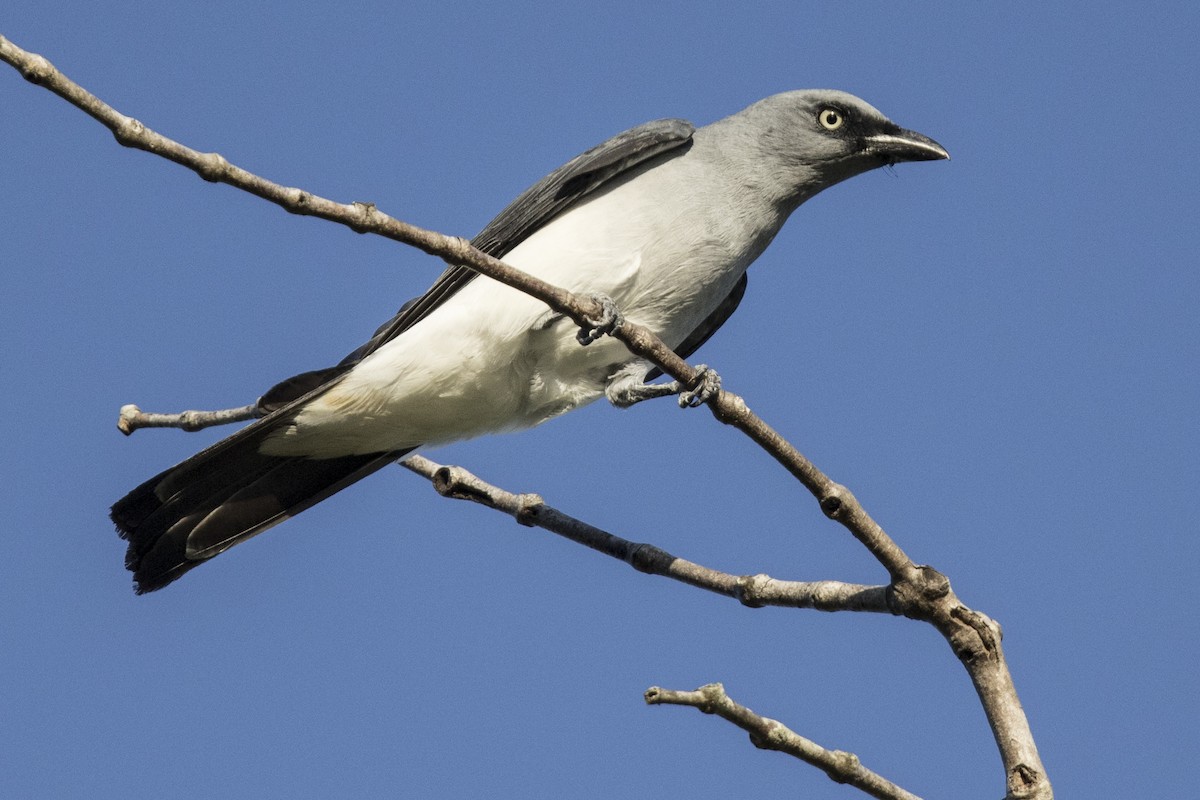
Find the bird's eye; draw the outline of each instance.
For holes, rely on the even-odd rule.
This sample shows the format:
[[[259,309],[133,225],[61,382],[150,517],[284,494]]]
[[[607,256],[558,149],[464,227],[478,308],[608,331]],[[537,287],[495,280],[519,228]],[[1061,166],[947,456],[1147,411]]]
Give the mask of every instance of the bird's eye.
[[[845,121],[845,117],[839,110],[832,108],[825,108],[820,111],[818,115],[818,120],[823,127],[828,130],[833,131],[842,127]]]

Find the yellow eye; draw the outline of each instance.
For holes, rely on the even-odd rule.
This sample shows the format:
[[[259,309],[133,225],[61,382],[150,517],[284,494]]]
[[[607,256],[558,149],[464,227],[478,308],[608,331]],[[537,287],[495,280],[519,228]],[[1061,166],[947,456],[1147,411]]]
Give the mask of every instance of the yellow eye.
[[[821,125],[826,129],[831,131],[839,129],[843,126],[845,119],[843,114],[835,108],[825,108],[820,111],[818,115],[818,119]]]

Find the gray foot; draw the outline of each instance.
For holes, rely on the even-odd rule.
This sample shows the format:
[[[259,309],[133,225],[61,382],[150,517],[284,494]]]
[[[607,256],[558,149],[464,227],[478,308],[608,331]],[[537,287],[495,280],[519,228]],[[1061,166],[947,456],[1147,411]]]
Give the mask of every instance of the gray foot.
[[[643,401],[668,396],[677,395],[680,408],[696,407],[712,400],[720,392],[721,380],[716,371],[704,365],[697,365],[700,376],[694,388],[689,389],[676,381],[660,384],[648,384],[642,381],[649,368],[640,362],[615,375],[606,388],[605,393],[610,403],[620,408],[627,408]]]
[[[700,374],[694,387],[680,392],[678,401],[681,408],[693,408],[707,403],[714,399],[721,391],[721,380],[719,374],[713,369],[704,364],[697,365],[697,369]]]
[[[597,293],[589,293],[584,295],[600,304],[602,308],[600,316],[596,318],[590,318],[586,320],[590,327],[581,328],[577,334],[577,340],[582,345],[586,346],[606,335],[611,334],[624,319],[612,298],[606,295]]]

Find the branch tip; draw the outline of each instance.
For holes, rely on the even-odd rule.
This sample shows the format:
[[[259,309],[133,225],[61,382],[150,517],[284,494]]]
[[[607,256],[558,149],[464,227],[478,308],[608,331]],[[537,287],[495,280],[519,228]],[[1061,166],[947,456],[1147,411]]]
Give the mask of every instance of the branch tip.
[[[140,417],[142,413],[139,407],[133,404],[125,404],[119,410],[119,414],[117,425],[120,432],[126,436],[130,436],[137,428],[136,420]]]
[[[648,703],[688,705],[708,714],[715,714],[746,732],[755,747],[787,754],[820,769],[835,782],[851,785],[874,797],[889,800],[919,800],[914,795],[862,765],[857,755],[845,751],[827,749],[793,731],[780,722],[760,715],[730,698],[721,683],[711,683],[691,692],[681,692],[653,687],[644,694]]]

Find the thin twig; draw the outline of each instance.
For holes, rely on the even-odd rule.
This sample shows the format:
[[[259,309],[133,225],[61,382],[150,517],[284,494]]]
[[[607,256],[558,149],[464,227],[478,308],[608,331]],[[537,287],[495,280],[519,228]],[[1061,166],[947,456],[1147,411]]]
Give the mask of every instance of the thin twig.
[[[263,415],[260,407],[256,404],[235,408],[210,411],[189,410],[176,413],[156,413],[144,412],[136,405],[128,404],[120,408],[118,422],[118,429],[127,436],[142,428],[175,428],[193,432],[209,427],[256,419]]]
[[[678,691],[652,687],[645,692],[644,699],[648,705],[681,705],[694,707],[707,714],[715,714],[748,732],[752,743],[757,747],[786,753],[822,770],[834,781],[852,786],[879,800],[920,800],[920,798],[863,766],[856,755],[845,751],[829,750],[796,733],[778,721],[761,716],[732,700],[720,683],[712,683],[693,691]]]
[[[733,598],[750,607],[777,606],[834,611],[865,611],[881,613],[896,613],[888,606],[888,587],[851,584],[834,581],[799,582],[778,580],[762,574],[739,576],[708,568],[675,556],[653,545],[627,540],[570,516],[548,505],[537,494],[514,494],[484,481],[462,467],[441,465],[421,455],[411,455],[398,463],[411,471],[428,479],[441,496],[472,501],[513,516],[522,525],[539,527],[626,563],[644,573],[662,576]]]

